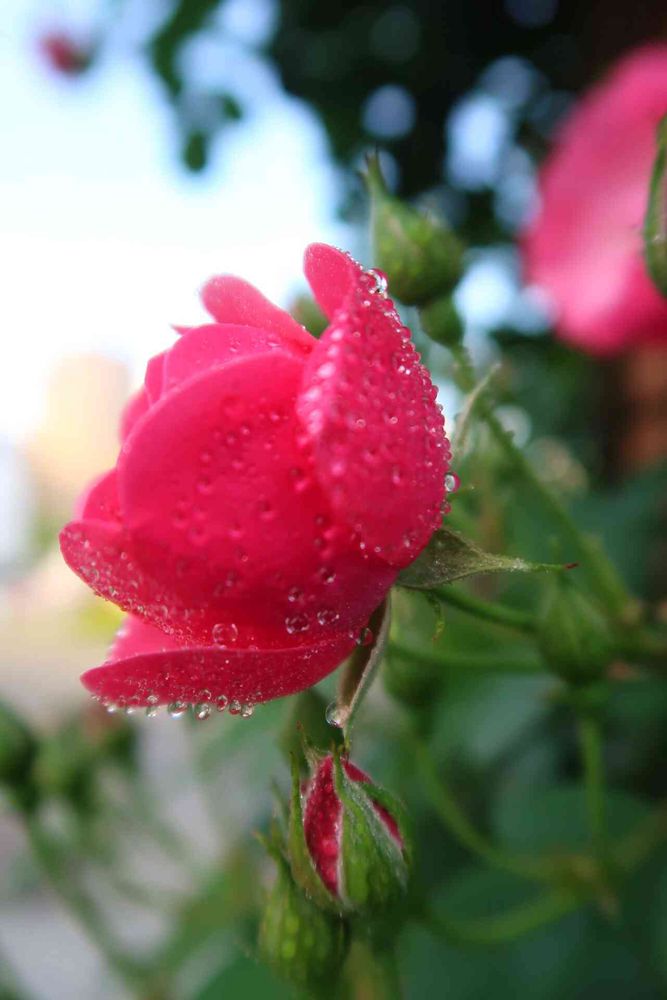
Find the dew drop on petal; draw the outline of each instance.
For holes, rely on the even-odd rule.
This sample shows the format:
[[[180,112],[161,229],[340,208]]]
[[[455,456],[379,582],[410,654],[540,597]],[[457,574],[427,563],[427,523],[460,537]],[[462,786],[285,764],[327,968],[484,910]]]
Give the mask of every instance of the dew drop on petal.
[[[374,640],[374,634],[371,628],[367,627],[363,627],[359,632],[356,639],[357,645],[362,647],[371,645]]]
[[[215,645],[225,647],[234,644],[238,638],[238,627],[233,623],[219,623],[214,625],[211,631],[212,640]]]
[[[459,489],[460,485],[460,479],[458,475],[450,471],[445,477],[445,486],[447,493],[454,493]]]
[[[242,705],[241,709],[240,714],[242,718],[248,718],[252,716],[254,712],[254,705],[251,703],[247,703]]]
[[[325,715],[326,722],[331,726],[338,728],[342,728],[342,720],[341,709],[336,701],[332,701],[326,708]]]
[[[211,711],[211,705],[207,702],[200,702],[195,705],[193,709],[194,717],[197,721],[204,721],[210,717]]]
[[[310,620],[307,614],[303,613],[299,613],[292,616],[288,616],[285,620],[285,628],[288,634],[292,635],[307,631],[310,626]]]
[[[234,699],[229,702],[228,710],[231,715],[239,715],[242,710],[242,706],[241,702],[236,699]]]
[[[182,717],[188,710],[188,704],[180,701],[176,701],[169,704],[167,710],[170,717],[174,719]]]
[[[217,697],[216,702],[216,708],[218,712],[223,712],[227,709],[228,705],[228,698],[223,693]]]

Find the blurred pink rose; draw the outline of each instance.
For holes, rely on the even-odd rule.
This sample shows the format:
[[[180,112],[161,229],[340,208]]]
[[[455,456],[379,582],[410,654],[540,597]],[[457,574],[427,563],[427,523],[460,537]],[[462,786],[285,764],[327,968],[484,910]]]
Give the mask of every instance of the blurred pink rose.
[[[667,301],[654,289],[645,267],[642,252],[642,226],[655,147],[655,128],[667,109],[667,44],[651,44],[627,54],[574,108],[560,130],[539,177],[540,208],[522,237],[526,278],[548,292],[555,310],[555,320],[559,336],[591,353],[607,356],[640,343],[660,341],[667,345]]]
[[[88,68],[91,62],[92,54],[90,48],[79,43],[64,30],[53,30],[45,33],[38,39],[38,48],[44,60],[53,71],[64,76],[78,76]]]

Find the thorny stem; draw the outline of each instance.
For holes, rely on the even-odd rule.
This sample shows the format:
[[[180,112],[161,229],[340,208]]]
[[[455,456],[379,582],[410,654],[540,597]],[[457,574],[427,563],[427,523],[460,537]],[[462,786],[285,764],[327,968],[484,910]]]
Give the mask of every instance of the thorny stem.
[[[429,802],[449,833],[471,852],[481,858],[491,866],[531,880],[546,881],[551,878],[551,871],[539,860],[515,856],[495,846],[481,833],[476,829],[461,809],[437,768],[427,748],[421,740],[413,734],[409,734],[408,738],[412,746],[416,768],[424,791]]]
[[[623,621],[633,603],[615,569],[596,540],[581,530],[556,494],[540,479],[532,465],[514,442],[511,434],[507,432],[485,400],[480,399],[478,406],[481,415],[495,439],[518,474],[529,484],[533,491],[580,555],[601,599],[615,619]],[[469,353],[462,344],[450,348],[455,361],[454,378],[457,385],[463,392],[470,393],[476,387],[477,379]]]

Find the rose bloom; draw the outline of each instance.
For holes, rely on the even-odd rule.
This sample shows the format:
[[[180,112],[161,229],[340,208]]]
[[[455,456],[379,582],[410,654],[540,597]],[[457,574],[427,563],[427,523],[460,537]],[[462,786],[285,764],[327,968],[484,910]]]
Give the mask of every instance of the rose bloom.
[[[94,591],[130,613],[104,664],[83,674],[84,686],[107,703],[128,707],[171,703],[174,715],[190,704],[238,707],[299,691],[319,681],[348,655],[401,569],[417,556],[441,521],[449,449],[436,391],[386,293],[383,277],[365,270],[342,251],[316,244],[306,251],[305,270],[317,301],[331,322],[319,341],[242,279],[226,276],[211,279],[202,290],[203,303],[215,322],[181,331],[177,343],[148,362],[144,386],[128,404],[121,426],[122,447],[115,468],[96,481],[80,501],[77,517],[60,534],[64,559]]]
[[[558,333],[564,339],[593,354],[609,355],[640,343],[660,341],[667,344],[667,300],[661,297],[649,278],[643,258],[642,233],[659,120],[667,111],[667,44],[652,44],[629,53],[576,105],[560,129],[539,177],[540,209],[522,237],[526,279],[543,287],[553,302]]]

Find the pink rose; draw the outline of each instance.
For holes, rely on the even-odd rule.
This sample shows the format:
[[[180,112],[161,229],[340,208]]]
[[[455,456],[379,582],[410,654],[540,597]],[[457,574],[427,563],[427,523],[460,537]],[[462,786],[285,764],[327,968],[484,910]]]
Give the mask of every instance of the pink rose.
[[[61,532],[61,550],[70,567],[96,592],[130,613],[105,663],[83,675],[84,686],[105,701],[126,706],[151,706],[176,702],[175,713],[192,703],[249,704],[289,694],[315,684],[349,654],[369,617],[393,583],[400,568],[413,560],[440,523],[449,450],[435,389],[377,275],[331,247],[315,244],[306,252],[305,269],[316,298],[331,322],[319,341],[244,281],[226,276],[211,279],[203,289],[203,303],[216,322],[184,331],[172,348],[149,361],[144,386],[128,405],[122,425],[123,444],[115,468],[95,482],[81,501],[78,517]]]
[[[655,149],[656,126],[667,110],[667,44],[653,44],[634,51],[622,59],[604,80],[591,89],[575,107],[557,134],[554,148],[542,168],[539,185],[541,208],[523,236],[526,278],[547,290],[555,308],[557,329],[561,337],[589,352],[606,356],[642,342],[667,342],[667,301],[656,291],[645,269],[642,245],[642,228]]]

